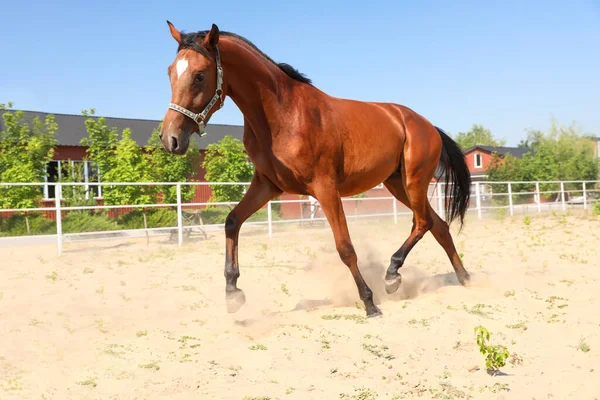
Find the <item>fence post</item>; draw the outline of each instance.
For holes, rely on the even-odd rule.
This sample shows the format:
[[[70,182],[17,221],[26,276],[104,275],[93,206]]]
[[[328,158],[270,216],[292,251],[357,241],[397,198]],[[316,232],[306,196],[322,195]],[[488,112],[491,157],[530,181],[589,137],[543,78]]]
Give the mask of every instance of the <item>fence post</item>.
[[[438,213],[442,220],[445,220],[444,210],[442,196],[442,188],[441,188],[443,184],[438,182],[437,191],[438,211]]]
[[[541,212],[541,199],[539,186],[539,182],[536,182],[536,188],[537,204],[537,208],[538,212]]]
[[[584,210],[588,209],[587,208],[586,188],[586,182],[583,182],[582,186],[583,190],[583,200]]]
[[[398,223],[397,212],[397,201],[395,197],[393,197],[393,205],[394,223],[396,224]]]
[[[480,186],[479,182],[477,182],[475,183],[476,195],[476,203],[478,215],[478,217],[481,221],[482,215],[481,205],[480,192]]]
[[[181,184],[177,183],[176,187],[177,205],[177,216],[178,238],[178,243],[180,247],[182,246],[183,242],[183,224],[182,211],[181,188]]]
[[[271,201],[268,201],[267,211],[268,213],[268,234],[269,238],[272,237],[272,205]]]
[[[565,197],[564,188],[564,184],[561,180],[560,184],[561,192],[561,196],[562,210],[564,211],[566,210]]]
[[[62,217],[61,208],[62,188],[62,184],[57,183],[55,187],[55,210],[56,228],[57,240],[58,256],[62,255],[63,240],[62,235]]]
[[[513,210],[513,206],[512,191],[512,187],[510,181],[508,184],[509,208],[510,214],[512,217],[514,212]]]

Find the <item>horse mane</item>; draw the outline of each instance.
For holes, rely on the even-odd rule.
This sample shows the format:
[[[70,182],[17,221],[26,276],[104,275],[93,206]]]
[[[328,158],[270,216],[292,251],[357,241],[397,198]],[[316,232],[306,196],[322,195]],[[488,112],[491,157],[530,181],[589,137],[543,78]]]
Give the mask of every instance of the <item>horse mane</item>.
[[[224,31],[219,31],[219,35],[222,36],[232,37],[240,40],[255,50],[267,60],[275,65],[290,77],[293,79],[306,84],[312,85],[312,81],[289,64],[285,63],[278,63],[274,61],[249,40],[235,33]],[[200,44],[201,42],[209,32],[208,30],[189,33],[181,32],[181,41],[178,47],[177,52],[184,48],[196,51],[208,57],[209,55],[204,47]]]

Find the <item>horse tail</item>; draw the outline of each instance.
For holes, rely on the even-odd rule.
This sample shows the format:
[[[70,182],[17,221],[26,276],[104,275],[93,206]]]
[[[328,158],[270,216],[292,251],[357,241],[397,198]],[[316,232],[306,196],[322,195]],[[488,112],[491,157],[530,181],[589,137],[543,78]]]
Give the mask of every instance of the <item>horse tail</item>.
[[[461,231],[464,224],[464,217],[469,204],[471,180],[471,176],[467,166],[463,152],[458,144],[440,128],[435,127],[440,135],[442,140],[442,153],[440,159],[441,172],[445,179],[445,195],[446,199],[445,209],[446,219],[449,224],[456,218],[460,217]]]

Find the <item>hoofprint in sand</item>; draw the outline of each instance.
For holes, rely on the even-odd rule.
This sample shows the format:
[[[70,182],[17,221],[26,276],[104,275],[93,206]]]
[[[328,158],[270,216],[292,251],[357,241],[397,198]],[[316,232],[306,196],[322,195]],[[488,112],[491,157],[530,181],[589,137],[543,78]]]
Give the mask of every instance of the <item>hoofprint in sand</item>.
[[[0,399],[402,399],[406,398],[541,399],[600,399],[599,373],[600,329],[600,217],[544,214],[529,217],[469,219],[461,235],[453,227],[453,237],[473,281],[470,288],[461,287],[443,250],[428,233],[410,254],[402,270],[403,284],[395,295],[385,295],[383,277],[390,256],[401,244],[411,226],[409,219],[394,223],[353,222],[350,227],[361,270],[376,295],[383,317],[367,319],[350,273],[340,261],[328,226],[280,228],[270,240],[263,232],[243,228],[240,243],[240,285],[248,301],[235,315],[226,313],[224,286],[224,237],[220,231],[207,240],[186,243],[181,249],[162,238],[120,241],[112,240],[65,245],[65,254],[59,259],[54,246],[1,248],[0,315]],[[486,372],[485,360],[477,345],[474,328],[482,324],[491,333],[490,344],[506,346],[510,355],[495,377]]]

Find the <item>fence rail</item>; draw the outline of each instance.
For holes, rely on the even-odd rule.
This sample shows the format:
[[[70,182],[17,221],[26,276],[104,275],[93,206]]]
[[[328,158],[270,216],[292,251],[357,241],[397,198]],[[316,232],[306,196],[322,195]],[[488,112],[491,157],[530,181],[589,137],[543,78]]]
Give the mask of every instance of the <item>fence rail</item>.
[[[182,200],[182,186],[207,186],[213,188],[219,186],[250,186],[248,182],[93,182],[97,186],[115,188],[122,186],[147,186],[176,187],[176,202],[142,204],[62,206],[64,187],[85,186],[87,200],[89,182],[72,182],[58,183],[42,182],[38,183],[0,183],[0,187],[8,191],[12,187],[43,187],[54,186],[55,190],[54,207],[12,208],[0,209],[0,221],[5,213],[37,212],[41,211],[54,212],[55,216],[57,249],[60,256],[63,251],[63,238],[79,235],[88,236],[136,231],[146,233],[176,229],[179,247],[184,243],[184,229],[198,227],[194,225],[184,225],[184,209],[217,206],[234,206],[238,202],[186,202]],[[527,181],[501,182],[482,181],[471,183],[471,199],[468,212],[475,213],[479,219],[483,219],[483,214],[495,210],[507,210],[512,217],[517,212],[528,213],[531,206],[538,214],[544,209],[552,210],[557,209],[564,211],[569,207],[587,209],[600,199],[600,181]],[[63,213],[71,211],[93,210],[146,209],[152,208],[176,208],[176,226],[112,231],[68,233],[63,232]],[[308,198],[271,200],[266,204],[267,214],[266,221],[245,222],[249,225],[267,225],[269,238],[273,233],[273,225],[284,223],[300,223],[326,220],[325,216],[317,217],[318,204]],[[398,224],[398,216],[413,214],[410,210],[391,195],[387,196],[346,197],[342,199],[344,204],[355,201],[355,212],[346,211],[347,219],[392,217],[394,222]],[[445,203],[451,198],[445,196],[444,182],[431,182],[428,193],[430,203],[440,216],[445,219]],[[274,219],[273,214],[274,206],[290,205],[300,204],[301,217]],[[372,206],[368,213],[358,214],[358,204],[367,202],[382,204]],[[302,211],[303,204],[308,204],[310,209],[309,218],[305,218]],[[222,223],[201,225],[205,228],[223,226]]]

